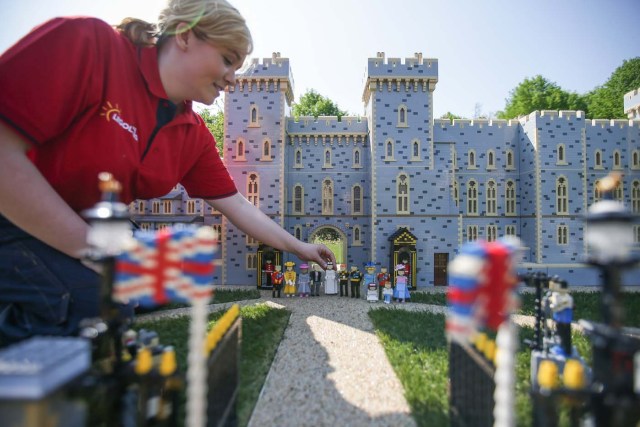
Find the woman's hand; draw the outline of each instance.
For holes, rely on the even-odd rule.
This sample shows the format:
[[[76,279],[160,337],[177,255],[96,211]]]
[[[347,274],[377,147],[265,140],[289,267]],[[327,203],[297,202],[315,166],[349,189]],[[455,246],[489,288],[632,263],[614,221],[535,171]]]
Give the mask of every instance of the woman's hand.
[[[327,262],[330,261],[336,266],[335,256],[331,250],[324,245],[320,244],[312,244],[299,241],[293,252],[297,257],[305,261],[317,263],[323,270],[326,270]]]

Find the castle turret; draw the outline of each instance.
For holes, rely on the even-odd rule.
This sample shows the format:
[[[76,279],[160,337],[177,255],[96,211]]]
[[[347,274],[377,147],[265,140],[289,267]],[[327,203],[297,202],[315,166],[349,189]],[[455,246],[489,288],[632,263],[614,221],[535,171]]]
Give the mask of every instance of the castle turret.
[[[284,177],[285,168],[284,157],[285,127],[285,117],[288,113],[293,99],[293,78],[288,58],[282,57],[277,51],[271,58],[255,59],[243,70],[236,75],[236,85],[228,88],[225,96],[224,113],[225,121],[223,159],[239,190],[245,197],[278,223],[284,226],[285,202]],[[222,284],[244,284],[255,283],[258,269],[257,248],[260,242],[252,240],[225,219],[223,223],[223,238],[226,242],[221,255],[224,262]]]

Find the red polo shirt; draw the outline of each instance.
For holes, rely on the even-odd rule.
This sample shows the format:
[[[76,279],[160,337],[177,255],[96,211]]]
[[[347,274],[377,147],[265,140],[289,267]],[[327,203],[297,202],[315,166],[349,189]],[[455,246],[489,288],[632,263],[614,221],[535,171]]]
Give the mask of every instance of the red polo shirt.
[[[35,29],[0,57],[0,118],[34,144],[28,155],[54,189],[77,211],[91,207],[99,198],[97,175],[104,170],[110,172],[123,184],[122,201],[128,203],[136,199],[146,199],[164,196],[179,182],[184,186],[190,197],[211,199],[227,197],[238,191],[221,160],[213,137],[198,114],[192,111],[190,102],[185,103],[184,111],[173,118],[174,105],[168,101],[160,79],[156,48],[138,48],[103,21],[92,18],[56,18]]]

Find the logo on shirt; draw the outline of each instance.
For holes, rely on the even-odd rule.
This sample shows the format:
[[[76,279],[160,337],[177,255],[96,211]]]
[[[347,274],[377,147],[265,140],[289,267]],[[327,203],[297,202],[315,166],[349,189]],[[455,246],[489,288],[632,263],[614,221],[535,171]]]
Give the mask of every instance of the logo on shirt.
[[[133,137],[135,141],[138,141],[137,128],[134,126],[124,121],[121,116],[121,111],[118,105],[113,106],[108,100],[102,108],[103,112],[99,115],[106,117],[107,122],[112,121],[116,123],[122,128],[130,133]]]

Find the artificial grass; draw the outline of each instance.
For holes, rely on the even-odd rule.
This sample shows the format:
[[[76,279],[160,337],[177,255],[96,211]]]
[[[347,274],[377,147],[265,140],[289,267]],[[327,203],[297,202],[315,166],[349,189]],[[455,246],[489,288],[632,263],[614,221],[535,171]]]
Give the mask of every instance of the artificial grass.
[[[255,288],[253,289],[216,289],[210,302],[210,304],[216,304],[261,298],[260,292]],[[179,308],[189,307],[189,304],[185,303],[174,303],[166,305],[148,308],[138,307],[135,310],[137,314],[142,314]]]
[[[237,404],[238,425],[243,427],[247,425],[272,361],[289,319],[291,313],[286,310],[273,308],[263,304],[241,307],[242,327],[242,335],[240,365],[240,386]],[[157,332],[163,345],[173,345],[175,349],[179,368],[186,373],[189,326],[189,316],[178,318],[164,319],[153,321],[136,323],[136,329],[149,329]],[[210,315],[207,330],[211,328],[224,312],[220,311]],[[180,421],[184,422],[184,416],[180,416]],[[184,394],[181,401],[184,403]]]
[[[398,309],[376,309],[368,312],[388,358],[404,388],[406,397],[418,426],[430,427],[449,426],[448,377],[448,349],[444,331],[445,315],[423,312],[413,313]],[[521,328],[519,333],[521,343],[517,355],[516,378],[516,413],[518,426],[530,426],[532,423],[530,398],[528,393],[530,388],[530,364],[531,350],[521,342],[533,339],[533,329]],[[572,340],[589,364],[590,358],[589,342],[580,333],[574,333]]]
[[[590,320],[598,322],[602,321],[601,292],[595,289],[591,292],[577,292],[569,290],[574,302],[574,321],[581,319]],[[624,326],[640,327],[640,292],[623,292],[620,299],[624,313],[623,322]],[[411,302],[418,303],[440,305],[446,305],[446,293],[440,293],[416,292],[411,294]],[[530,315],[535,315],[535,293],[528,293],[520,293],[521,302],[521,306],[517,311],[518,314]]]

